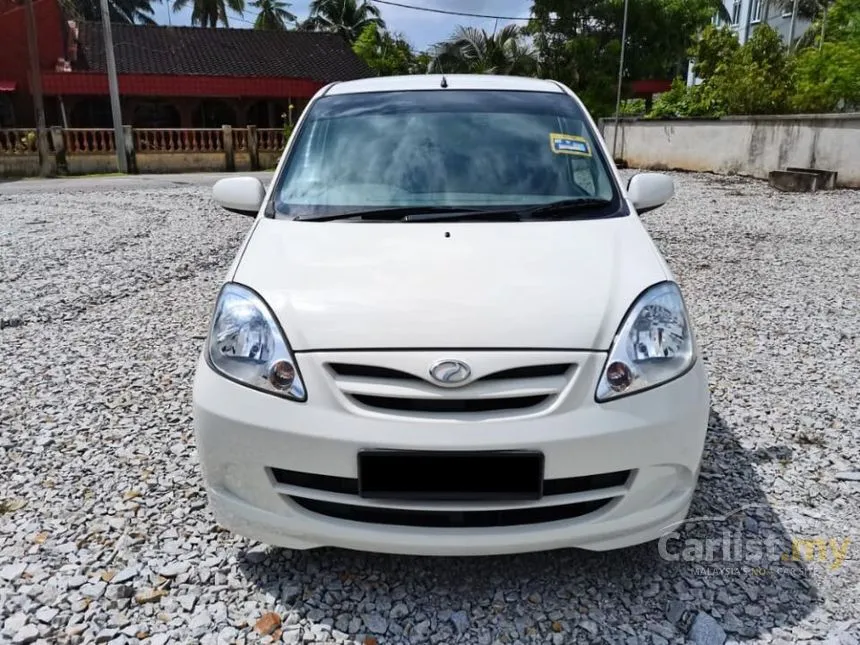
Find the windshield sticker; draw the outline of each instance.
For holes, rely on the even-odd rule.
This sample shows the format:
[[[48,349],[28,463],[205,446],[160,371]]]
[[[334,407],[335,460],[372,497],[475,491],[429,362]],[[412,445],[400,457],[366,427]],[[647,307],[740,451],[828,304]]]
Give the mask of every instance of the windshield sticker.
[[[550,133],[550,142],[553,153],[558,154],[567,154],[588,157],[592,156],[591,150],[587,140],[579,136],[556,133]]]

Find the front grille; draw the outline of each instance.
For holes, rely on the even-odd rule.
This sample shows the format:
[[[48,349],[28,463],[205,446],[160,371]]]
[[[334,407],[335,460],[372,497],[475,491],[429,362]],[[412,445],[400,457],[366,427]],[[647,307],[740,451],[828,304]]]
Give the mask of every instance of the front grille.
[[[565,505],[512,509],[469,511],[424,511],[362,506],[337,503],[294,496],[288,496],[292,501],[305,509],[328,517],[374,524],[440,528],[479,528],[512,526],[536,524],[565,520],[580,517],[598,510],[611,502],[613,498],[587,501]]]
[[[546,395],[473,399],[435,398],[421,398],[393,397],[353,394],[351,398],[364,406],[386,410],[437,413],[473,413],[523,409],[536,406],[546,401],[550,397]]]
[[[360,364],[338,363],[328,363],[329,368],[338,376],[377,379],[423,380],[418,376],[405,371],[384,367]],[[511,379],[522,379],[539,378],[565,375],[573,365],[569,363],[559,363],[555,364],[537,365],[519,367],[493,372],[473,381],[474,382]]]
[[[435,361],[447,355],[424,350],[419,354],[400,354],[335,355],[321,361],[321,367],[354,411],[356,407],[396,416],[405,416],[418,414],[443,416],[491,415],[495,418],[549,410],[575,377],[577,365],[572,354],[556,353],[544,357],[514,352],[507,356],[494,354],[490,360],[486,355],[463,352],[462,359],[471,364],[471,376],[454,387],[440,384],[431,377],[430,370]]]
[[[626,485],[632,471],[621,471],[584,476],[543,480],[543,495],[547,496],[571,494],[599,490]],[[272,475],[276,483],[321,491],[353,495],[358,495],[359,491],[358,479],[315,474],[276,468],[270,468]]]

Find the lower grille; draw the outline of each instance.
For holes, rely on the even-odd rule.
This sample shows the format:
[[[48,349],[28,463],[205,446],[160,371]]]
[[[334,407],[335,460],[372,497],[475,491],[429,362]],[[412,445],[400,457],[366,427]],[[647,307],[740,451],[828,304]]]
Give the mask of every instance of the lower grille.
[[[521,409],[533,407],[545,402],[550,397],[546,395],[476,399],[460,399],[404,398],[354,394],[350,397],[364,406],[388,410],[440,413],[471,413]]]
[[[270,468],[274,480],[279,484],[295,486],[315,490],[345,494],[359,495],[358,479],[301,472],[276,468]],[[544,480],[543,489],[544,496],[571,494],[622,486],[626,484],[632,471],[628,470],[584,476]]]
[[[292,501],[307,510],[324,516],[358,522],[377,524],[435,528],[486,528],[537,524],[577,518],[598,510],[611,502],[613,498],[596,500],[564,505],[514,509],[471,511],[423,511],[373,507],[343,504],[293,496],[288,496]]]

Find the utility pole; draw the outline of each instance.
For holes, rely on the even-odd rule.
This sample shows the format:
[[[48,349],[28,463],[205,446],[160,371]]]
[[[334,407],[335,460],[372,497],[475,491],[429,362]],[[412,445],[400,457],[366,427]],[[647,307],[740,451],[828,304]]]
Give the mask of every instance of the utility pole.
[[[789,51],[793,51],[794,47],[794,39],[798,10],[799,0],[794,0],[793,5],[791,19],[790,23],[789,36],[788,41]]]
[[[116,66],[112,35],[109,9],[107,0],[101,0],[101,7],[104,37],[104,45],[108,70],[109,89],[117,159],[118,171],[124,174],[128,172],[127,160],[120,104]]]
[[[30,61],[30,88],[33,99],[37,134],[37,144],[40,163],[40,176],[47,176],[50,172],[50,164],[44,108],[44,103],[38,52],[36,23],[33,5],[33,0],[26,0],[26,7],[27,17],[26,24],[28,44],[28,52]]]
[[[613,141],[613,161],[615,160],[617,147],[621,97],[625,55],[628,18],[628,14],[629,0],[624,0],[624,10],[622,31],[621,48],[619,66],[615,118]]]

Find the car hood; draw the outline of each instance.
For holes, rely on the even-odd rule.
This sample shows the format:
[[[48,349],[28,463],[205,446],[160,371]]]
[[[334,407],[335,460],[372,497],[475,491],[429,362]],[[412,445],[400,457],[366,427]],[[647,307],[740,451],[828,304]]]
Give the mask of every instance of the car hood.
[[[232,279],[257,291],[276,314],[294,350],[366,349],[464,349],[469,348],[608,349],[626,311],[644,289],[671,276],[639,219],[632,216],[591,221],[435,223],[305,222],[260,219],[249,237]]]

